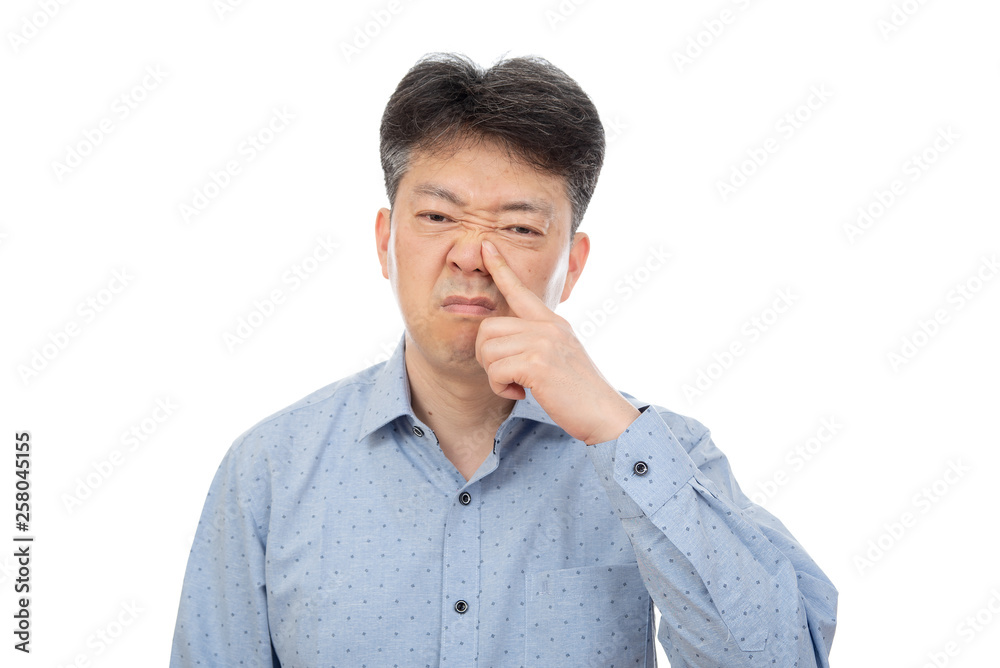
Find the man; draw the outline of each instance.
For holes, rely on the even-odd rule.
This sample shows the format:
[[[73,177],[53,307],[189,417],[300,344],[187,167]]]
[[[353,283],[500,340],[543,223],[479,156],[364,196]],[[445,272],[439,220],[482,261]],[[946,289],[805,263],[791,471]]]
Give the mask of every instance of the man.
[[[375,228],[379,260],[400,306],[406,329],[392,359],[325,387],[254,426],[233,444],[212,483],[188,563],[173,645],[171,666],[655,666],[653,602],[663,614],[657,637],[675,666],[826,666],[835,627],[837,591],[780,522],[744,496],[704,425],[616,391],[596,368],[566,322],[552,311],[569,296],[587,261],[590,240],[577,230],[599,176],[604,150],[604,133],[593,103],[571,78],[542,59],[510,59],[484,71],[463,57],[439,54],[423,59],[403,78],[386,107],[381,126],[382,161],[391,208],[378,211]]]

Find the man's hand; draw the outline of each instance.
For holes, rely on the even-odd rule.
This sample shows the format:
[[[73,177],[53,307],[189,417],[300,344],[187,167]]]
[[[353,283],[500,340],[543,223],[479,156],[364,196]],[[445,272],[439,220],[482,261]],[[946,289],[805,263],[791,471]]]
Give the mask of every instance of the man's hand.
[[[567,321],[550,310],[543,301],[521,282],[493,244],[484,240],[482,246],[485,266],[516,317],[489,317],[480,322],[476,343],[476,358],[487,372],[492,390],[499,396],[510,399],[524,399],[526,387],[550,417],[571,436],[589,445],[616,439],[640,414],[603,376],[589,357]]]

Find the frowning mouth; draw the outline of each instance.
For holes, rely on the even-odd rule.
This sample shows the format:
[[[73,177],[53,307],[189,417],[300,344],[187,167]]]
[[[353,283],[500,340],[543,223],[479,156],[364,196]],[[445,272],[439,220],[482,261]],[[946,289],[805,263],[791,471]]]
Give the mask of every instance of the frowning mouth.
[[[442,308],[448,312],[465,315],[490,315],[496,308],[495,303],[487,297],[466,297],[454,295],[444,299],[442,303]]]

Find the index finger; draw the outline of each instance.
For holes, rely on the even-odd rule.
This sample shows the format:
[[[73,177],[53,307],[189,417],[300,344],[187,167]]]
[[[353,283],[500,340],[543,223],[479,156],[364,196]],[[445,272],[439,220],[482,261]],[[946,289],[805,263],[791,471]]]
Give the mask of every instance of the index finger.
[[[492,242],[484,239],[482,243],[482,254],[485,264],[498,288],[515,314],[519,317],[530,319],[545,319],[551,316],[552,312],[545,303],[526,286],[521,282]]]

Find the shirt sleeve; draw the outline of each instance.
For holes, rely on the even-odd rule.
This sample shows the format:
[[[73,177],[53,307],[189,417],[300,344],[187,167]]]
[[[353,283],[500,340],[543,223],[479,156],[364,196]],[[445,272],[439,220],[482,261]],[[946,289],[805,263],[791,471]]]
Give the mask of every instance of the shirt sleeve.
[[[256,459],[240,439],[228,451],[214,477],[200,518],[186,568],[169,663],[171,668],[221,666],[280,667],[273,650],[269,630],[265,578],[265,550],[269,509],[257,504],[267,497],[267,477],[254,473],[253,468]]]
[[[779,520],[745,496],[734,479],[726,457],[716,448],[707,429],[695,421],[677,416],[676,436],[655,407],[643,406],[639,417],[615,440],[588,446],[588,453],[630,540],[648,591],[662,616],[657,637],[673,666],[771,665],[826,668],[836,625],[837,590]]]

